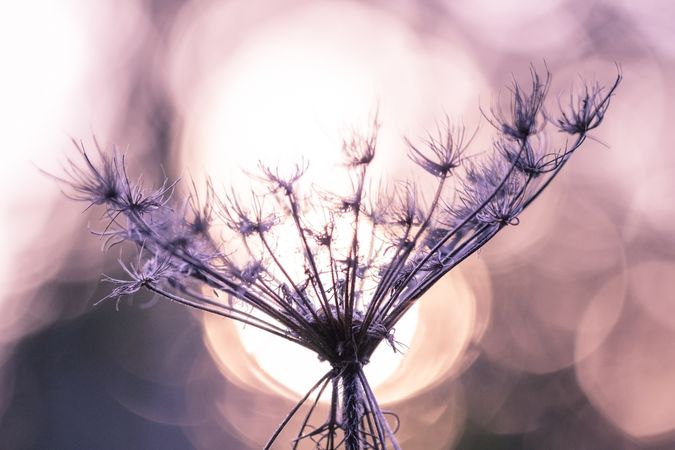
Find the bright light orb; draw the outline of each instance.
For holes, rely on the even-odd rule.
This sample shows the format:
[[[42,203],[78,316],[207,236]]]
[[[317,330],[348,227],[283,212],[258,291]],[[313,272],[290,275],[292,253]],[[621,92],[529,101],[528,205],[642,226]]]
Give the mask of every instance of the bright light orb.
[[[367,127],[376,111],[383,125],[378,136],[379,153],[372,166],[373,175],[391,181],[408,177],[411,163],[405,159],[404,133],[423,135],[445,111],[452,117],[477,116],[478,93],[484,91],[482,77],[465,54],[456,48],[431,42],[423,43],[401,23],[381,12],[354,3],[313,5],[278,17],[246,36],[246,40],[227,59],[199,69],[205,74],[197,85],[197,89],[174,86],[177,103],[185,108],[186,125],[181,166],[191,167],[191,173],[209,173],[216,186],[237,186],[247,193],[251,182],[249,171],[255,171],[259,160],[270,166],[288,167],[303,160],[310,162],[310,171],[305,178],[331,191],[344,192],[350,183],[341,167],[340,147],[355,127]],[[216,317],[205,319],[207,344],[229,378],[249,387],[285,393],[295,400],[329,369],[327,363],[321,364],[313,353],[240,324],[224,323]],[[373,386],[382,384],[401,368],[403,357],[384,343],[375,352],[366,371]],[[396,327],[396,338],[406,346],[420,330],[418,309],[414,307]],[[472,332],[474,316],[469,305],[469,311],[464,320],[454,357],[458,357]],[[425,381],[390,390],[389,399],[406,397],[404,393],[419,389],[444,370],[439,366]]]

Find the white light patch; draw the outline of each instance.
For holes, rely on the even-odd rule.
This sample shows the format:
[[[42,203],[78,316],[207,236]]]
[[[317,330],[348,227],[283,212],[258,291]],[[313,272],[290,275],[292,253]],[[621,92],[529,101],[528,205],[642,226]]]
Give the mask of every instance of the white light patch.
[[[241,344],[244,349],[270,377],[296,394],[304,395],[310,386],[314,385],[324,374],[330,370],[330,365],[327,361],[320,362],[315,353],[296,344],[284,340],[252,327],[241,324],[237,324],[240,334]],[[383,342],[373,354],[369,363],[363,368],[371,386],[375,389],[392,375],[397,370],[405,356],[404,352],[394,352],[392,348],[387,342]],[[418,320],[418,309],[417,305],[408,311],[404,317],[396,326],[395,338],[398,343],[397,347],[404,349],[408,347],[414,336]]]
[[[411,131],[422,137],[446,111],[452,118],[466,116],[467,111],[478,113],[478,94],[483,88],[483,79],[467,57],[455,47],[429,42],[422,43],[404,24],[380,12],[350,3],[338,6],[330,5],[313,6],[279,17],[249,33],[237,49],[209,67],[193,68],[206,74],[194,89],[176,89],[177,104],[185,106],[184,115],[187,119],[180,165],[190,167],[190,173],[208,173],[217,189],[226,186],[245,199],[256,181],[249,172],[256,173],[258,161],[269,167],[286,169],[304,161],[309,163],[310,170],[303,179],[330,191],[344,192],[351,184],[341,165],[341,145],[353,130],[367,130],[376,110],[382,126],[378,135],[378,152],[370,169],[376,183],[379,176],[391,183],[409,176],[412,164],[405,159],[406,150],[403,136]],[[273,387],[294,397],[306,392],[329,368],[327,363],[320,364],[315,354],[250,327],[236,325],[246,358],[236,354],[230,331],[214,329],[217,321],[206,319],[206,333],[211,350],[229,376],[249,386]],[[383,383],[397,371],[403,358],[384,342],[375,352],[365,370],[373,387]],[[418,311],[413,307],[396,327],[396,339],[405,346],[410,343],[417,327]],[[284,261],[298,257],[298,251],[277,252]],[[282,237],[279,248],[298,240],[297,234]],[[320,211],[307,211],[308,215],[323,216]],[[300,266],[292,263],[291,273]],[[252,367],[243,360],[256,362]]]

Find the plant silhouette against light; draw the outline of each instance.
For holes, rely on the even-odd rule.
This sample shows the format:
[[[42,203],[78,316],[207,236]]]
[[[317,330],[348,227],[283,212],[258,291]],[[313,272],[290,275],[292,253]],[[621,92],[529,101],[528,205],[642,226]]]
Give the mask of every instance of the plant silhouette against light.
[[[200,202],[196,189],[180,200],[174,183],[165,182],[160,188],[148,191],[128,177],[124,157],[116,152],[106,153],[99,148],[95,159],[78,143],[82,161],[69,161],[63,181],[71,198],[104,207],[105,230],[97,233],[106,239],[106,247],[131,242],[137,256],[121,264],[128,279],[104,277],[115,286],[106,298],[117,298],[146,289],[175,302],[248,324],[311,350],[331,366],[282,421],[264,448],[268,450],[297,411],[306,403],[310,405],[295,439],[290,444],[294,449],[306,444],[318,449],[400,449],[394,435],[398,424],[387,420],[362,370],[383,340],[395,348],[394,325],[432,285],[508,225],[517,225],[519,214],[536,199],[603,119],[611,97],[621,80],[621,74],[607,90],[598,84],[585,84],[554,117],[543,106],[552,79],[547,71],[543,76],[531,68],[531,84],[526,89],[514,81],[507,107],[497,105],[484,115],[496,131],[492,152],[470,156],[466,150],[473,139],[465,129],[446,123],[419,145],[408,140],[409,158],[436,180],[433,198],[422,202],[414,183],[398,183],[392,189],[374,188],[368,171],[376,152],[378,122],[374,119],[368,132],[353,135],[343,143],[343,151],[351,185],[350,193],[337,195],[305,187],[301,181],[307,166],[301,163],[288,173],[262,165],[250,202],[244,202],[238,192],[218,196],[209,181]],[[550,126],[570,137],[562,149],[550,149],[544,135]],[[327,417],[315,418],[318,400],[330,386],[330,406]],[[280,255],[279,244],[294,235],[296,253]]]

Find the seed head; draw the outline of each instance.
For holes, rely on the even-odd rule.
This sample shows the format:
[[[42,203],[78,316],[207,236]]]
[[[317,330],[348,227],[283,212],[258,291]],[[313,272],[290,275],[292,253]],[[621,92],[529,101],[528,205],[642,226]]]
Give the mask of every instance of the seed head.
[[[90,157],[81,143],[76,143],[82,162],[68,161],[65,178],[58,178],[66,187],[71,198],[104,208],[106,247],[126,242],[137,249],[135,264],[120,263],[128,279],[104,277],[115,286],[107,299],[133,294],[143,287],[172,301],[237,320],[312,350],[320,360],[329,361],[332,367],[292,411],[268,443],[268,449],[302,403],[315,393],[314,405],[331,382],[333,398],[328,419],[305,434],[311,416],[306,419],[294,444],[310,438],[325,448],[337,448],[341,441],[347,450],[399,448],[362,370],[381,342],[395,343],[394,328],[403,315],[443,276],[483,246],[504,227],[519,224],[519,216],[553,180],[593,129],[601,124],[622,75],[607,91],[597,84],[585,86],[554,119],[545,112],[544,103],[552,78],[548,71],[542,76],[533,67],[528,90],[513,82],[508,110],[494,106],[488,119],[497,132],[490,150],[469,156],[471,139],[463,126],[452,126],[448,119],[421,143],[408,142],[408,157],[431,177],[436,187],[432,197],[424,199],[414,181],[387,183],[373,181],[370,166],[376,155],[378,122],[375,117],[368,132],[351,136],[344,141],[345,172],[351,188],[341,193],[326,193],[317,188],[307,192],[300,180],[309,168],[303,161],[287,172],[260,163],[260,175],[255,178],[265,189],[252,190],[251,201],[244,204],[238,191],[219,196],[210,181],[202,199],[195,188],[184,200],[175,191],[176,182],[163,181],[157,189],[146,192],[141,179],[131,183],[126,171],[124,156],[115,150],[106,154],[96,143],[97,161]],[[545,128],[550,123],[576,139],[561,149],[550,149]],[[229,230],[231,240],[219,240]]]

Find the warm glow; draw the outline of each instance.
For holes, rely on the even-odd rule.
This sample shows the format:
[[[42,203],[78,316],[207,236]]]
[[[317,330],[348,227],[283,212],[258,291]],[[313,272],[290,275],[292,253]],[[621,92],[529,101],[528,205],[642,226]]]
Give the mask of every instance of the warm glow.
[[[230,186],[249,186],[250,178],[241,170],[253,171],[260,160],[269,165],[290,166],[304,159],[310,163],[313,179],[325,188],[341,187],[344,177],[334,169],[341,161],[339,153],[343,137],[366,128],[376,110],[382,125],[378,140],[380,155],[374,166],[391,180],[404,162],[407,167],[403,137],[407,132],[414,138],[433,128],[435,122],[445,111],[453,118],[465,117],[468,127],[475,126],[478,119],[477,100],[484,82],[471,61],[457,47],[428,45],[423,48],[413,34],[402,24],[376,11],[351,4],[338,8],[329,5],[309,7],[281,17],[250,35],[234,53],[222,61],[210,61],[195,91],[193,79],[189,90],[177,92],[177,103],[185,104],[187,120],[182,157],[192,173],[208,172],[219,184]],[[179,65],[182,71],[189,60]]]
[[[240,342],[244,350],[275,381],[294,392],[293,398],[303,394],[324,374],[331,368],[327,362],[319,362],[315,354],[306,349],[245,325],[237,324],[237,328],[240,334]],[[404,353],[399,352],[394,353],[388,343],[383,342],[373,355],[365,371],[371,384],[375,388],[396,372],[404,357]],[[404,349],[409,347],[418,324],[418,308],[414,307],[396,327],[396,339]]]
[[[387,403],[402,400],[432,385],[457,370],[471,341],[477,337],[480,318],[479,303],[473,284],[485,281],[484,268],[478,264],[473,264],[473,270],[469,277],[461,271],[454,271],[442,280],[397,324],[395,336],[402,352],[394,353],[387,343],[383,342],[373,355],[365,371],[381,401]],[[284,394],[295,400],[331,368],[327,363],[320,363],[312,352],[255,329],[207,315],[205,319],[206,338],[210,349],[223,372],[234,381],[249,388]],[[487,289],[484,284],[478,291]]]
[[[303,160],[310,163],[307,178],[322,188],[340,192],[349,186],[340,158],[341,141],[354,132],[363,132],[370,124],[375,110],[383,125],[378,137],[379,153],[372,168],[375,180],[383,173],[388,182],[408,176],[399,168],[408,167],[402,135],[409,131],[422,136],[425,127],[431,128],[442,110],[456,117],[466,116],[467,109],[475,115],[481,80],[466,57],[451,48],[418,47],[413,34],[400,23],[373,10],[354,5],[338,8],[342,19],[337,21],[331,6],[309,8],[282,17],[252,35],[224,62],[213,62],[197,91],[191,89],[187,101],[182,96],[177,102],[191,105],[184,142],[183,158],[192,173],[208,172],[216,186],[235,186],[244,199],[251,181],[247,171],[255,172],[258,161],[285,169]],[[320,364],[313,353],[249,327],[219,323],[206,319],[210,347],[228,375],[249,386],[272,388],[296,398],[328,370],[327,363]],[[366,371],[373,386],[383,384],[394,374],[406,382],[385,387],[382,401],[399,399],[430,384],[453,366],[462,353],[473,329],[474,317],[472,294],[459,276],[445,289],[454,299],[450,304],[442,293],[443,282],[427,296],[428,311],[460,317],[457,328],[429,330],[429,325],[416,323],[425,310],[412,309],[396,328],[396,338],[403,346],[414,345],[419,336],[424,335],[431,341],[447,343],[443,336],[449,336],[453,350],[433,359],[437,364],[420,374],[408,361],[405,365],[408,376],[399,370],[405,354],[395,352],[384,342],[374,354]],[[302,258],[297,251],[297,235],[294,229],[288,229],[288,239],[282,238],[276,251],[293,269],[302,271],[302,264],[292,264]],[[417,360],[429,359],[431,353],[419,350],[429,344],[417,342],[419,348],[410,350]],[[229,327],[238,331],[235,345],[235,336]]]

